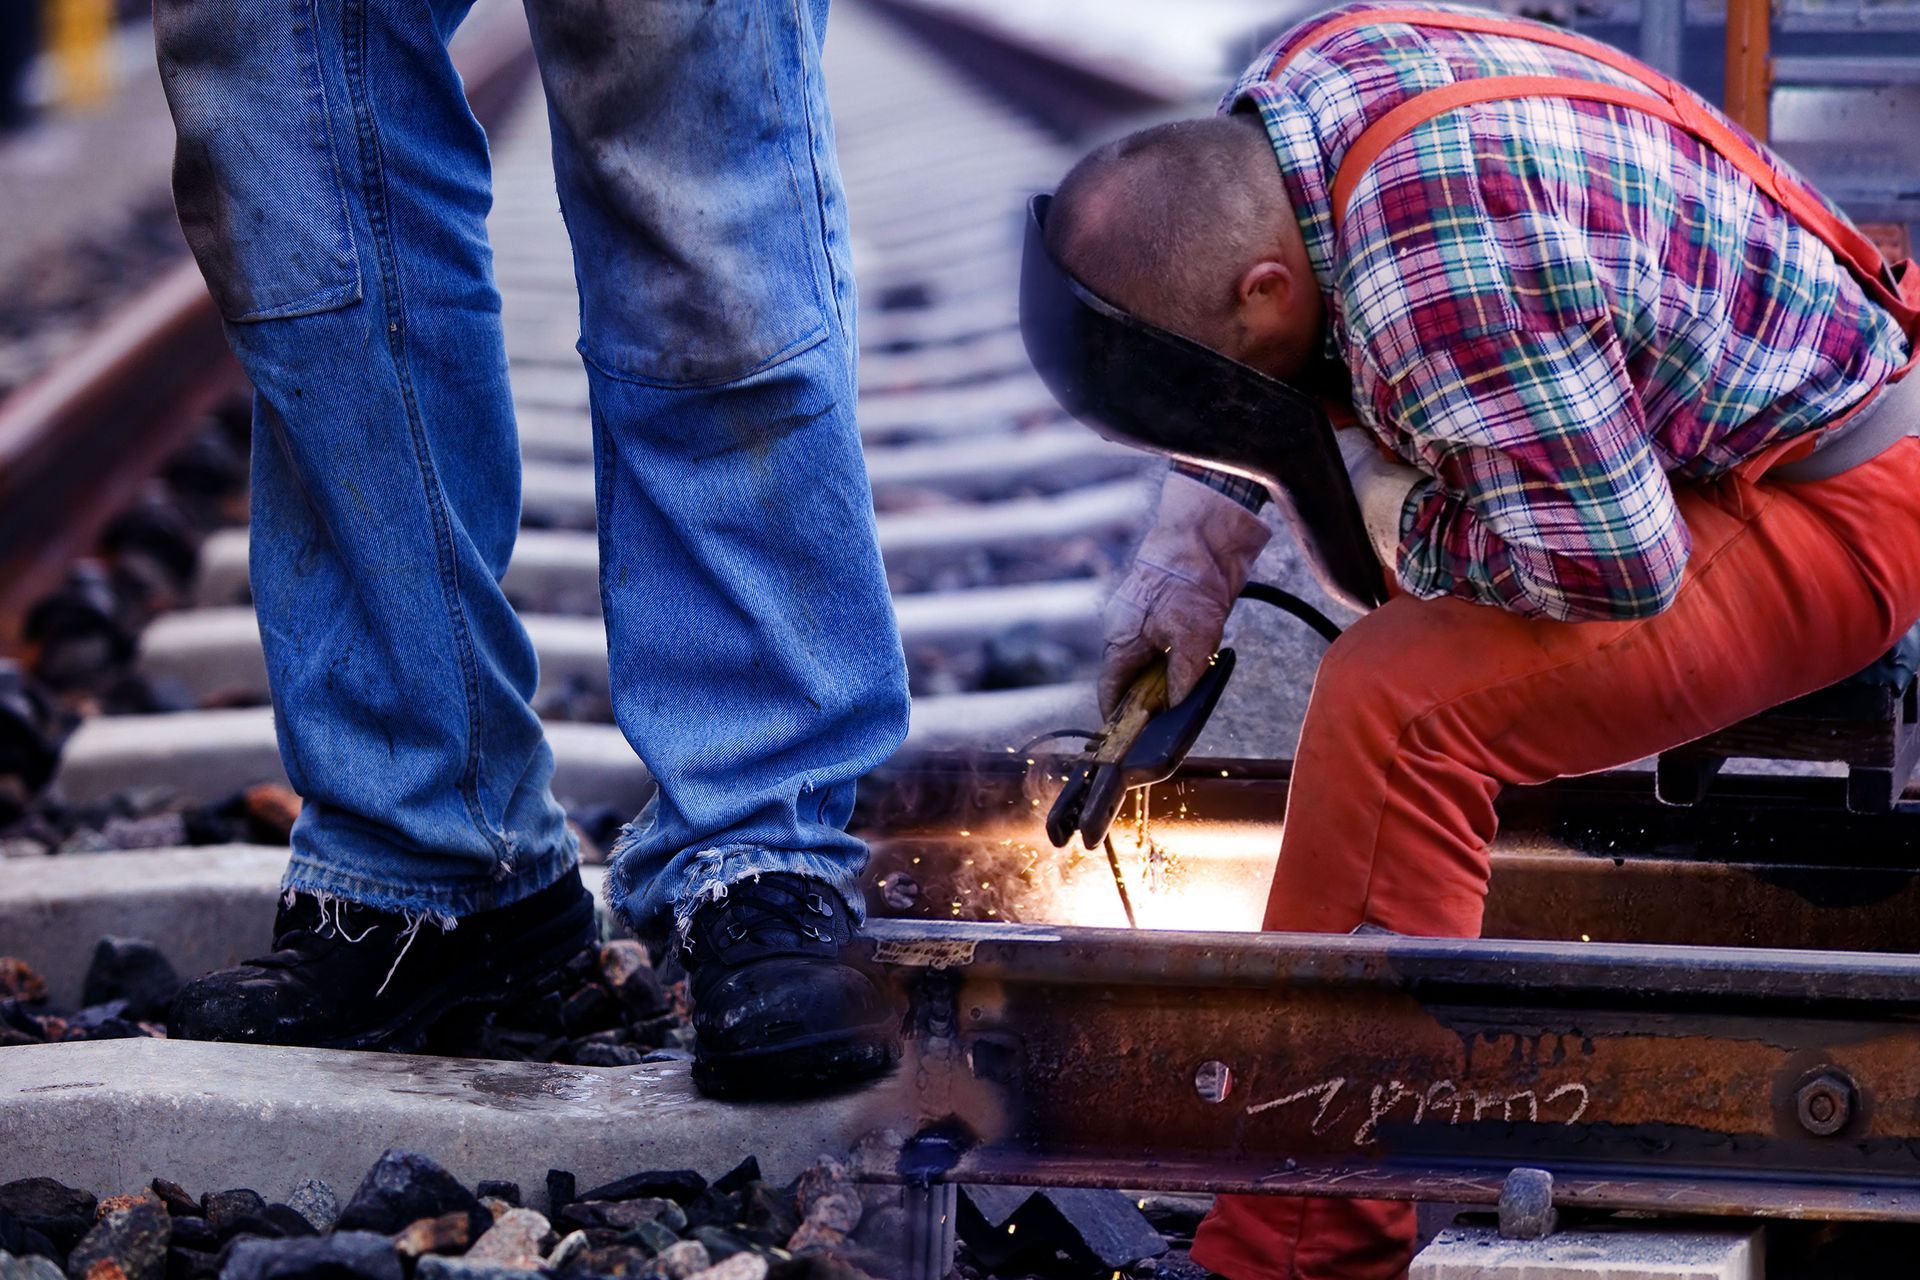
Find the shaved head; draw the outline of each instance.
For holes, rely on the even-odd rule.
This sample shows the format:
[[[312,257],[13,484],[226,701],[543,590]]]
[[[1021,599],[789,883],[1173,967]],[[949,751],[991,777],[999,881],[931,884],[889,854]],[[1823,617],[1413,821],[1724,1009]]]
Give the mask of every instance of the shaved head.
[[[1140,131],[1092,151],[1066,175],[1055,194],[1047,220],[1047,246],[1062,265],[1097,295],[1142,319],[1234,355],[1238,287],[1246,269],[1289,243],[1298,248],[1301,236],[1265,128],[1256,114],[1236,114],[1171,123]]]

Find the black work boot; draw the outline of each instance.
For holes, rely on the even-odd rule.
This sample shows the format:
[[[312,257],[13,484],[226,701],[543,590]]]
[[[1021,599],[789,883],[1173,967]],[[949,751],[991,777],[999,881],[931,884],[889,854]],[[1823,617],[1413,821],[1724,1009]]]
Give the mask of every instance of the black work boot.
[[[463,917],[451,931],[427,921],[412,929],[404,915],[304,893],[278,911],[272,953],[202,977],[182,988],[172,1006],[171,1031],[176,1038],[335,1048],[413,1050],[448,1012],[479,1006],[502,1006],[531,999],[559,987],[566,961],[597,940],[593,903],[575,870],[569,870],[557,883],[513,905]]]
[[[830,1091],[883,1075],[899,1059],[898,1019],[871,976],[840,958],[856,933],[852,915],[837,892],[822,881],[791,873],[767,873],[728,886],[725,896],[695,910],[682,941],[682,958],[689,972],[696,1037],[694,1080],[703,1093],[720,1098],[802,1097]]]

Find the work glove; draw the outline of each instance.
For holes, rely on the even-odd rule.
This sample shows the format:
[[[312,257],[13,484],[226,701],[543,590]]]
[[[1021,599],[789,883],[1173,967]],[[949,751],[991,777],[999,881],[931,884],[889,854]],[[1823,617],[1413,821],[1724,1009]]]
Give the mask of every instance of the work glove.
[[[1099,695],[1102,715],[1110,717],[1132,682],[1157,655],[1167,655],[1168,705],[1178,704],[1193,689],[1217,651],[1227,617],[1271,531],[1264,520],[1232,498],[1191,477],[1176,472],[1169,475],[1162,490],[1157,517],[1136,554],[1131,571],[1108,603],[1104,620],[1104,653]]]
[[[1410,491],[1425,476],[1416,468],[1389,460],[1372,434],[1359,426],[1336,429],[1334,435],[1356,496],[1369,541],[1391,580],[1395,573],[1398,557],[1401,517]]]

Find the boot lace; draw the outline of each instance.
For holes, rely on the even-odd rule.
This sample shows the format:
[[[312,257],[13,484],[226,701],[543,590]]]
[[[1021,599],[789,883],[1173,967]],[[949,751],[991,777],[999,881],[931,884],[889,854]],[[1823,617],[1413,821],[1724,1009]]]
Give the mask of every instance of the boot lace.
[[[835,956],[851,935],[850,915],[832,888],[803,876],[770,873],[729,886],[725,896],[697,911],[690,922],[687,941],[689,957],[696,961],[715,958],[732,965],[783,954]]]

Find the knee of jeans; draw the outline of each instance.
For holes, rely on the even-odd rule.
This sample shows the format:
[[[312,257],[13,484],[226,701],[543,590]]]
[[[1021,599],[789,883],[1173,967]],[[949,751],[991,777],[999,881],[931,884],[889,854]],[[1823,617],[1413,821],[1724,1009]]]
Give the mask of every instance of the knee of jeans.
[[[225,318],[245,322],[312,314],[349,305],[361,297],[362,281],[311,6],[298,5],[215,4],[205,0],[161,0],[154,13],[156,49],[177,138],[172,185],[183,233]]]
[[[583,212],[580,198],[567,201],[579,264],[583,352],[600,368],[618,378],[669,389],[728,385],[764,372],[827,340],[839,327],[818,235],[819,210],[797,199],[793,181],[731,182],[723,175],[690,175],[672,158],[614,146],[602,150],[592,179],[593,207]]]
[[[813,39],[798,5],[605,4],[600,0],[539,0],[529,7],[553,117],[559,188],[575,249],[582,297],[583,349],[612,375],[669,387],[719,385],[763,370],[845,328],[832,281],[846,234],[831,172],[814,163],[826,113]]]

